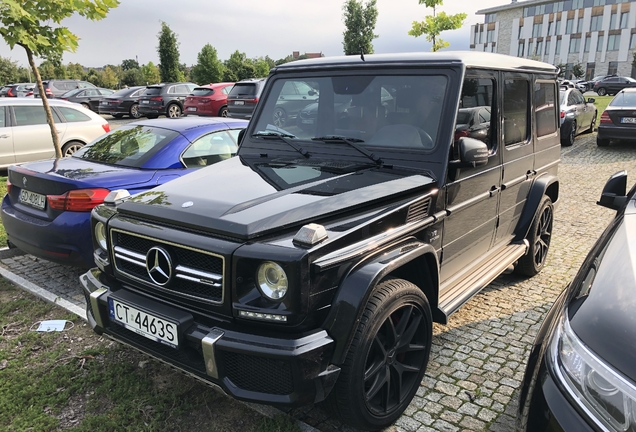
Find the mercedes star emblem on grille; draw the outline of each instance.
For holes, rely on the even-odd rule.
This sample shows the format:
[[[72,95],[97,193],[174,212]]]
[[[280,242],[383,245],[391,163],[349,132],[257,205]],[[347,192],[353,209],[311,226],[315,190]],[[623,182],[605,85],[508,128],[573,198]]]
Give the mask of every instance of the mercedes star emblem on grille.
[[[151,280],[158,285],[165,286],[171,279],[173,270],[172,265],[172,261],[169,253],[162,248],[154,246],[146,253],[146,269]]]
[[[22,182],[24,187],[28,186],[27,185],[27,178],[25,177],[23,177]]]

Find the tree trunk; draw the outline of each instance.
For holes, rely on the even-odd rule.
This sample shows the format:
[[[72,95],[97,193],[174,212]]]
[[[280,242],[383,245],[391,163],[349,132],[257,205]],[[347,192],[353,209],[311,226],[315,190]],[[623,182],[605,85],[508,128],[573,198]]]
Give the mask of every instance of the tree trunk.
[[[51,130],[51,134],[55,151],[55,156],[57,159],[62,158],[62,154],[59,139],[50,107],[43,85],[39,70],[35,64],[32,51],[28,47],[23,45],[23,47],[26,51],[29,63],[30,66],[34,73],[40,96],[42,100],[47,120]]]

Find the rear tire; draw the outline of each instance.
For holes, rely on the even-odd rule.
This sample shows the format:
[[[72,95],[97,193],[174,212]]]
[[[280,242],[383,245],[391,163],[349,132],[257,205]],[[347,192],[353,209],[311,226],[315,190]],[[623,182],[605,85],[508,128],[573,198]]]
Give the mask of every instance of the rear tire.
[[[78,150],[82,148],[85,144],[78,141],[70,141],[63,146],[61,150],[62,150],[62,156],[64,157],[68,157],[70,156]]]
[[[123,114],[112,114],[112,118],[113,117],[117,119],[121,119],[123,116]]]
[[[567,136],[567,137],[561,139],[561,142],[562,146],[567,147],[572,146],[574,143],[576,132],[577,125],[576,121],[572,121],[571,129]]]
[[[221,117],[228,117],[228,110],[227,106],[223,106],[219,111],[218,116]]]
[[[91,110],[90,106],[88,105],[90,104],[85,103],[81,103],[82,107],[83,107],[88,110]]]
[[[607,90],[606,89],[601,87],[597,90],[597,94],[600,96],[605,96],[607,94]]]
[[[594,130],[596,124],[597,114],[595,114],[591,122],[590,127],[586,132],[588,133],[592,133]]]
[[[177,118],[181,116],[182,115],[182,111],[179,105],[175,104],[172,104],[167,107],[166,113],[166,117],[173,118]]]
[[[529,248],[526,254],[520,258],[514,270],[518,273],[527,276],[533,276],[537,274],[541,271],[545,264],[550,244],[553,224],[554,212],[552,201],[545,194],[539,205],[529,232],[526,238],[529,243]]]
[[[132,118],[137,119],[141,117],[142,117],[142,115],[139,111],[139,106],[137,103],[133,103],[135,104],[132,104],[129,111],[131,119]]]
[[[338,379],[327,401],[329,408],[347,424],[363,430],[375,430],[387,427],[394,423],[408,406],[419,387],[429,359],[432,335],[432,316],[428,300],[419,288],[404,279],[389,279],[382,282],[375,288],[366,305]]]

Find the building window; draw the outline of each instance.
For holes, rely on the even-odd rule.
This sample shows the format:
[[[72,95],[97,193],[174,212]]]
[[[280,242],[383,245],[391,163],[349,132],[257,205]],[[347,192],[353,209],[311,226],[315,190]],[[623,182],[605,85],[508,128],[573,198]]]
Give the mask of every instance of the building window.
[[[586,36],[585,41],[584,48],[584,52],[589,52],[590,48],[591,40],[591,36]]]
[[[566,24],[565,34],[569,34],[573,33],[573,28],[574,20],[572,19],[567,19]]]
[[[625,12],[621,14],[620,23],[620,28],[623,29],[627,28],[628,27],[629,13],[630,12]]]
[[[487,34],[486,42],[489,43],[494,41],[494,30],[489,30],[488,29]]]
[[[542,23],[538,23],[533,25],[533,30],[532,37],[535,38],[540,37],[542,32]]]
[[[597,43],[597,52],[601,52],[603,48],[604,42],[604,37],[603,35],[599,35]]]
[[[630,50],[636,49],[636,33],[635,33],[631,35],[630,46]]]
[[[615,51],[619,49],[620,41],[620,35],[608,35],[608,41],[607,50],[610,51]]]
[[[573,0],[572,5],[572,9],[579,9],[583,7],[583,0]]]
[[[604,6],[605,4],[605,0],[594,0],[594,2],[593,6]]]
[[[571,38],[570,40],[569,53],[579,53],[580,49],[580,43],[581,39],[577,37],[578,38]]]
[[[534,43],[535,42],[531,41],[528,44],[527,52],[527,56],[530,57],[533,55]]]
[[[597,31],[601,30],[602,26],[602,20],[603,16],[602,15],[598,15],[596,16],[592,16],[591,18],[590,27],[590,31]]]
[[[518,49],[518,57],[523,57],[524,55],[525,44],[523,40],[519,42]]]
[[[609,29],[615,29],[616,27],[616,13],[612,13],[610,18],[610,22]]]
[[[538,41],[536,44],[536,50],[534,54],[534,55],[541,56],[543,52],[543,41]]]
[[[560,55],[561,45],[561,39],[557,39],[555,47],[555,55]]]
[[[547,35],[551,35],[551,32],[553,27],[553,23],[551,20],[549,23],[548,21],[547,34]]]
[[[571,79],[572,77],[573,64],[571,63],[567,63],[566,66],[565,73],[564,75],[565,79]]]
[[[545,55],[549,55],[550,46],[550,42],[552,41],[548,40],[547,39],[545,46]]]
[[[483,37],[483,31],[481,31],[479,32],[478,43],[480,44],[482,43]]]
[[[559,2],[554,3],[554,12],[559,12],[563,11],[564,6],[563,1],[559,1]]]
[[[579,18],[578,20],[577,27],[577,31],[575,32],[579,33],[583,32],[583,18]]]
[[[485,23],[489,23],[496,22],[496,13],[491,13],[493,14],[486,14],[485,19]]]
[[[518,39],[521,39],[522,37],[523,31],[523,27],[524,29],[523,25],[520,25],[519,28],[518,35]]]
[[[610,75],[617,74],[618,64],[618,62],[616,61],[610,61],[608,65],[608,70],[607,74]]]
[[[555,22],[555,28],[554,35],[556,35],[560,33],[560,29],[561,21],[562,20],[558,19]]]
[[[535,14],[535,7],[525,7],[523,11],[523,16],[525,17],[534,16]]]

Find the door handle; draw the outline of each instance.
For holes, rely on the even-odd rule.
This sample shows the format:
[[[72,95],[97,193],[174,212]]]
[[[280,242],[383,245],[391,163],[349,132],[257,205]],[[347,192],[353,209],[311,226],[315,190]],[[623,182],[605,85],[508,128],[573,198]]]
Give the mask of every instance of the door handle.
[[[57,134],[61,134],[62,132],[63,131],[57,130],[56,129]]]
[[[0,134],[0,139],[10,138],[9,137],[9,135],[5,134],[1,135]]]

